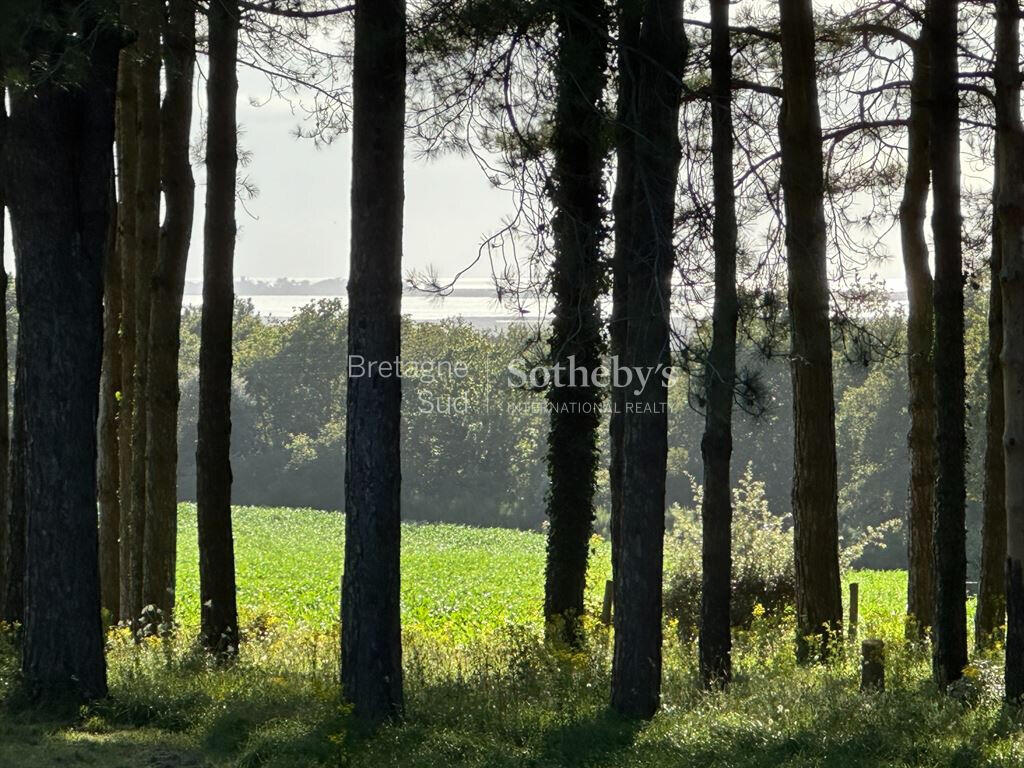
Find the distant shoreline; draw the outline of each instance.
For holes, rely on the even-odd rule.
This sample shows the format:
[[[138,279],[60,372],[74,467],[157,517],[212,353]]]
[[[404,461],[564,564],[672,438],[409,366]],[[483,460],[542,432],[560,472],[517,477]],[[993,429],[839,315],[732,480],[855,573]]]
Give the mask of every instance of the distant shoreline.
[[[551,306],[548,300],[534,296],[523,298],[522,311],[498,300],[492,281],[488,278],[461,278],[452,288],[450,293],[438,294],[403,285],[402,314],[418,322],[439,322],[452,319],[461,319],[479,329],[496,330],[520,323],[545,323],[550,315]],[[288,320],[303,307],[318,301],[335,299],[347,303],[347,280],[343,278],[275,279],[243,278],[235,280],[235,294],[238,298],[250,300],[258,314],[280,321]],[[197,280],[188,280],[185,285],[184,306],[199,307],[202,303],[202,282]],[[887,281],[890,306],[907,308],[906,293],[896,281]]]
[[[347,279],[339,277],[329,278],[257,278],[241,277],[234,282],[236,296],[313,296],[327,298],[343,298],[347,291]],[[472,278],[462,278],[456,282],[449,295],[457,295],[465,297],[497,300],[496,291],[490,279]],[[202,292],[202,280],[189,279],[185,281],[184,294],[190,296],[200,296]],[[438,297],[434,292],[417,289],[407,284],[403,284],[403,296]],[[450,279],[445,278],[441,282],[446,285]]]

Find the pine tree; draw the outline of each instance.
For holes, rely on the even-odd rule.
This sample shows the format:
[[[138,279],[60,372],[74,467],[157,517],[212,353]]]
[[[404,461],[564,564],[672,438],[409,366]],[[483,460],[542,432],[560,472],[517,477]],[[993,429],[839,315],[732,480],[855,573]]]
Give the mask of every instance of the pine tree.
[[[621,239],[625,285],[619,288],[625,310],[618,318],[625,326],[621,346],[624,366],[633,370],[653,368],[656,372],[644,387],[628,386],[619,394],[626,408],[621,425],[621,507],[613,544],[616,568],[613,663],[611,701],[614,711],[627,716],[652,717],[659,707],[661,678],[663,545],[667,436],[667,392],[663,374],[670,365],[669,293],[674,257],[672,238],[680,149],[678,126],[683,74],[688,46],[677,4],[664,0],[644,0],[635,52],[620,64],[620,86],[630,99],[619,116],[625,123],[619,152],[630,161],[628,207],[616,205],[616,239]]]
[[[838,551],[837,474],[831,338],[829,326],[829,290],[827,269],[821,117],[818,106],[813,13],[810,0],[780,0],[783,100],[780,134],[785,224],[791,347],[790,358],[794,416],[794,468],[792,498],[794,524],[798,658],[804,661],[829,652],[831,638],[841,629],[842,613]]]
[[[209,69],[207,78],[206,211],[204,230],[203,302],[200,336],[198,433],[196,452],[197,478],[197,525],[198,529],[202,642],[209,651],[228,656],[237,652],[238,631],[234,552],[231,515],[231,475],[230,455],[231,421],[232,333],[234,306],[233,265],[236,234],[235,209],[235,187],[238,162],[236,108],[239,10],[234,0],[213,0],[209,9]]]
[[[933,191],[932,229],[934,246],[935,275],[933,285],[935,320],[934,374],[937,415],[937,473],[933,547],[935,575],[933,670],[937,683],[943,687],[959,679],[967,662],[965,516],[966,493],[965,376],[963,273],[961,230],[957,41],[957,0],[929,0],[927,8],[931,71],[931,111],[930,156]]]
[[[547,503],[549,527],[545,587],[545,618],[549,627],[561,626],[563,640],[578,643],[594,510],[602,388],[588,375],[601,365],[605,344],[599,300],[607,286],[607,264],[602,250],[605,238],[604,171],[606,156],[605,121],[603,98],[607,72],[608,9],[604,0],[564,0],[557,10],[558,44],[556,67],[557,89],[552,141],[554,163],[550,196],[556,212],[552,221],[555,256],[551,271],[551,290],[554,301],[550,347],[551,364],[584,369],[588,382],[548,389],[547,397],[552,406],[548,439],[548,466],[550,482]]]
[[[704,467],[702,510],[702,596],[699,651],[702,680],[706,686],[725,684],[731,677],[731,631],[730,614],[732,574],[731,530],[732,510],[730,471],[732,447],[732,403],[735,377],[738,306],[736,279],[737,232],[733,164],[732,75],[728,0],[711,0],[712,154],[714,198],[713,244],[715,259],[715,296],[712,314],[712,344],[705,367],[706,416],[704,434],[701,445]]]
[[[341,607],[341,678],[344,696],[352,703],[357,716],[371,722],[398,716],[403,709],[402,658],[400,619],[400,439],[401,383],[398,377],[379,374],[348,377],[345,485],[345,555]],[[352,190],[351,197],[352,226],[348,288],[348,356],[368,361],[393,361],[400,355],[400,328],[406,57],[406,6],[404,0],[357,0],[355,15]]]

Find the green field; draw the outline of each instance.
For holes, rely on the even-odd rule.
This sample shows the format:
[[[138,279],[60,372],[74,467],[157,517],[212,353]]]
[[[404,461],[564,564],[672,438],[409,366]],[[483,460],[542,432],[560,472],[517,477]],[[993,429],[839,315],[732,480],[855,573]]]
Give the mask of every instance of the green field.
[[[542,535],[505,529],[484,529],[442,524],[406,524],[402,531],[403,627],[411,634],[438,634],[457,641],[470,640],[510,625],[536,625],[542,606],[545,545]],[[339,613],[339,588],[343,562],[344,518],[340,514],[322,511],[241,507],[234,512],[240,624],[269,619],[290,627],[307,627],[323,630],[337,625]],[[179,532],[178,606],[181,623],[194,626],[198,621],[198,557],[194,507],[183,504]],[[602,585],[610,572],[609,547],[595,538],[595,555],[590,573],[592,585]],[[590,591],[599,600],[597,588]]]
[[[695,648],[666,632],[664,710],[650,723],[623,722],[607,714],[611,640],[603,626],[590,624],[586,650],[576,653],[543,645],[540,619],[545,539],[540,534],[442,525],[406,525],[403,530],[403,605],[407,709],[406,721],[371,735],[358,731],[339,699],[336,681],[338,590],[343,548],[343,519],[335,514],[297,510],[239,508],[234,518],[243,646],[237,664],[218,669],[194,649],[197,579],[194,510],[182,507],[178,599],[182,628],[174,641],[150,640],[138,648],[124,631],[111,632],[109,654],[111,698],[60,722],[38,721],[31,708],[11,708],[0,718],[0,767],[80,765],[170,768],[177,766],[553,766],[1024,766],[1024,742],[1019,715],[999,704],[998,666],[984,662],[973,665],[956,697],[939,696],[930,681],[927,649],[907,648],[902,641],[903,572],[859,572],[850,576],[861,584],[861,634],[886,638],[888,687],[884,694],[861,694],[857,688],[858,660],[852,652],[825,667],[799,668],[793,660],[791,623],[757,619],[750,630],[735,633],[736,682],[726,694],[702,694],[695,685]],[[595,609],[608,568],[608,544],[595,540],[588,601]],[[0,654],[0,693],[15,702],[15,660],[8,637]]]

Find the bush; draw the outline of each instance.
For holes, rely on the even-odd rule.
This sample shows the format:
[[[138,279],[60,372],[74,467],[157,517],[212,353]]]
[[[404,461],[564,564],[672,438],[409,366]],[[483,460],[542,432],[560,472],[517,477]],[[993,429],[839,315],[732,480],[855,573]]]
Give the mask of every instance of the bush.
[[[756,613],[769,617],[779,617],[795,604],[796,589],[791,514],[777,515],[771,511],[764,483],[754,478],[752,463],[748,463],[733,492],[732,551],[732,586],[731,623],[733,627],[748,629]],[[666,563],[667,581],[664,598],[664,609],[667,618],[676,620],[682,640],[693,639],[699,622],[702,581],[701,556],[702,527],[699,513],[704,489],[690,476],[695,502],[692,509],[674,505],[670,508],[670,534],[666,546]],[[876,526],[866,526],[852,542],[840,537],[839,568],[849,570],[870,548],[885,549],[886,537],[899,530],[901,520],[893,519]]]
[[[766,616],[780,616],[795,600],[795,576],[790,515],[776,516],[770,510],[763,482],[754,479],[752,465],[748,464],[733,494],[733,546],[731,624],[735,627],[748,628],[755,614],[756,606],[760,605]],[[676,621],[682,639],[693,639],[699,622],[701,591],[701,534],[700,507],[703,489],[692,479],[695,502],[693,509],[674,505],[670,509],[671,531],[667,546],[669,553],[669,573],[664,602],[666,616]]]

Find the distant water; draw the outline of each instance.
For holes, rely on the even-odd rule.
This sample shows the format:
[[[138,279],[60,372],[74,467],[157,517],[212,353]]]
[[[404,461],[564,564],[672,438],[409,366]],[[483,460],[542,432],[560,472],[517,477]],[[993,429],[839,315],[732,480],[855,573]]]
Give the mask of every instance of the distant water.
[[[498,302],[492,282],[475,278],[466,278],[458,283],[450,295],[442,296],[419,291],[406,287],[402,299],[402,313],[415,321],[434,322],[450,318],[461,318],[479,328],[501,328],[517,322],[537,322],[544,314],[536,298],[524,302],[522,309]],[[319,300],[338,299],[345,303],[346,296],[335,293],[322,293],[312,294],[246,293],[243,285],[237,294],[239,298],[251,301],[257,313],[280,321],[295,315],[303,307]],[[185,306],[199,307],[202,303],[201,289],[194,282],[186,285]]]
[[[523,301],[523,307],[519,308],[497,301],[491,280],[476,278],[466,278],[458,282],[451,294],[443,297],[406,288],[402,300],[402,313],[415,321],[434,322],[450,318],[461,318],[478,328],[497,329],[519,322],[536,322],[546,317],[547,303],[541,303],[535,298]],[[285,320],[297,313],[299,309],[313,302],[326,299],[347,300],[344,295],[322,293],[318,294],[294,294],[264,293],[250,294],[240,291],[237,296],[251,301],[257,313],[278,320]],[[885,281],[892,305],[905,308],[907,301],[902,279],[889,279]],[[186,286],[184,305],[196,307],[202,306],[202,298],[198,288],[193,282]]]

